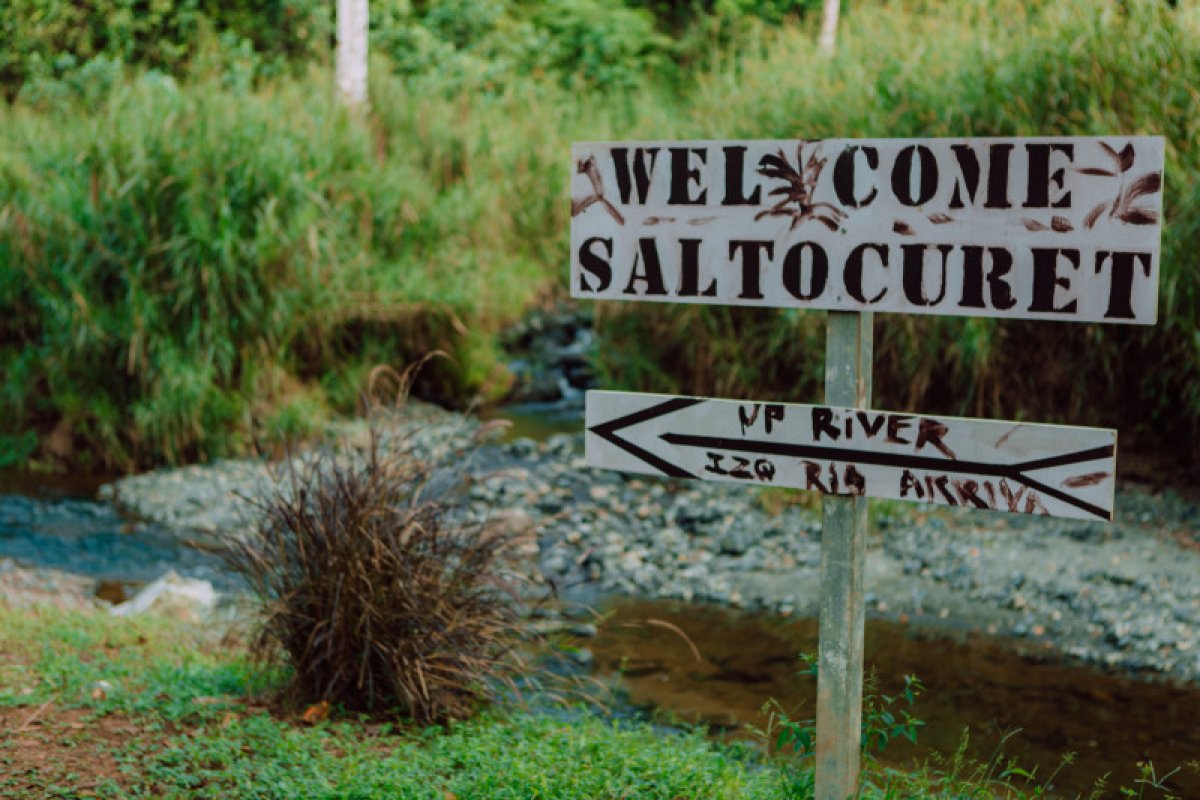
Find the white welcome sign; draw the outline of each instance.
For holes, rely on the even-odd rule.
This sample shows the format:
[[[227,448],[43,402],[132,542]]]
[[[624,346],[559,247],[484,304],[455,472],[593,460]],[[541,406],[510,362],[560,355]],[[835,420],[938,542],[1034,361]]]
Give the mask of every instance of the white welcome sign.
[[[1018,138],[1014,139],[902,139],[584,143],[573,146],[570,294],[577,298],[1150,324],[1156,321],[1164,140],[1160,137]]]

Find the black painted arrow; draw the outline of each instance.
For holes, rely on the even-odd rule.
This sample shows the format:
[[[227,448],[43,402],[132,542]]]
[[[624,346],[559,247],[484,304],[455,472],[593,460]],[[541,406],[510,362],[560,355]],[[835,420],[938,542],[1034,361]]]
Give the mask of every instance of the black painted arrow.
[[[1012,464],[951,460],[936,457],[835,447],[688,434],[665,433],[659,438],[672,445],[770,455],[850,461],[861,464],[963,473],[980,476],[1007,478],[1106,520],[1111,520],[1113,513],[1023,474],[1028,471],[1091,461],[1112,456],[1115,448],[1110,445]],[[668,462],[617,434],[622,429],[705,402],[695,398],[676,398],[590,428],[592,432],[671,477],[696,478],[681,467]]]

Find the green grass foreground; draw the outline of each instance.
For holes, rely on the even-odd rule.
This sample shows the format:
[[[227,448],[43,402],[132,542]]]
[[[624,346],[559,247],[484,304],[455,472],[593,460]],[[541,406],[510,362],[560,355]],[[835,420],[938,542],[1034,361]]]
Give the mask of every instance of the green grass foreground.
[[[374,25],[370,115],[353,121],[333,101],[329,51],[238,36],[270,25],[232,25],[215,44],[181,32],[177,59],[129,47],[58,57],[10,54],[12,102],[0,106],[0,465],[138,466],[212,459],[310,433],[329,415],[352,411],[366,372],[375,364],[402,365],[437,347],[451,355],[428,368],[419,393],[450,403],[501,396],[509,383],[496,333],[532,306],[566,295],[570,142],[611,139],[1162,134],[1167,140],[1159,323],[1150,328],[880,314],[875,389],[878,407],[1110,426],[1150,438],[1174,454],[1194,459],[1200,425],[1200,187],[1200,6],[1148,0],[850,2],[833,59],[817,52],[815,18],[698,15],[678,31],[630,4],[574,0],[473,4],[439,0]],[[820,395],[822,313],[606,303],[599,308],[602,381],[611,386],[808,402]],[[53,14],[1,12],[32,47],[70,47]]]
[[[264,702],[284,676],[261,672],[237,646],[218,647],[200,630],[162,619],[117,620],[104,614],[0,608],[0,713],[7,724],[0,727],[0,797],[141,797],[282,798],[545,799],[799,798],[808,796],[806,773],[794,773],[789,763],[762,760],[751,748],[713,744],[699,732],[663,735],[639,724],[616,724],[582,713],[559,719],[520,712],[488,713],[445,729],[398,727],[349,719],[305,725],[300,712]],[[45,764],[29,770],[31,740],[44,740]],[[91,756],[93,769],[80,765],[81,756]],[[124,736],[109,736],[119,721]],[[71,754],[65,771],[54,765]]]
[[[328,719],[277,700],[288,675],[256,664],[233,636],[218,636],[208,627],[156,616],[117,619],[102,611],[65,611],[43,606],[17,608],[0,601],[0,798],[336,798],[426,800],[807,800],[812,797],[811,760],[767,756],[747,742],[718,743],[697,729],[670,733],[640,723],[614,722],[580,709],[551,714],[510,708],[485,711],[470,721],[437,728],[334,714]],[[865,800],[912,798],[1029,800],[1049,796],[1039,781],[998,755],[985,764],[965,758],[961,750],[902,771],[868,762],[859,796]],[[1168,797],[1149,768],[1122,797]],[[1088,800],[1107,796],[1101,783]]]

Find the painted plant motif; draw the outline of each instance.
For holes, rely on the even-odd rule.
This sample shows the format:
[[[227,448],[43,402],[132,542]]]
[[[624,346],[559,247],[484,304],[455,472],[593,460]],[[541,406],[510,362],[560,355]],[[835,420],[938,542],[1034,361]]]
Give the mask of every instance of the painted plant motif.
[[[601,174],[594,155],[587,158],[576,163],[576,169],[579,174],[584,174],[588,179],[593,189],[593,193],[577,200],[572,198],[571,216],[574,217],[581,213],[594,204],[599,203],[619,224],[624,225],[624,218],[613,204],[606,197]]]
[[[775,205],[756,214],[755,221],[767,216],[784,216],[793,218],[790,229],[794,229],[807,220],[817,221],[833,231],[837,231],[846,215],[841,209],[829,203],[815,201],[813,196],[818,181],[827,159],[819,158],[819,143],[800,141],[797,147],[797,156],[796,168],[790,164],[784,151],[780,149],[777,154],[767,154],[760,159],[757,171],[764,177],[784,181],[784,185],[777,187],[768,193],[782,197]],[[803,159],[805,144],[813,144],[812,151],[807,160]]]
[[[1120,187],[1115,198],[1101,203],[1091,210],[1084,219],[1084,227],[1091,229],[1107,210],[1107,216],[1133,225],[1151,225],[1158,223],[1159,215],[1155,209],[1134,205],[1139,198],[1159,193],[1162,186],[1162,173],[1157,171],[1149,172],[1129,181],[1128,176],[1135,162],[1136,153],[1132,143],[1128,143],[1119,152],[1104,142],[1099,145],[1114,163],[1114,168],[1087,167],[1078,169],[1082,174],[1120,178]]]

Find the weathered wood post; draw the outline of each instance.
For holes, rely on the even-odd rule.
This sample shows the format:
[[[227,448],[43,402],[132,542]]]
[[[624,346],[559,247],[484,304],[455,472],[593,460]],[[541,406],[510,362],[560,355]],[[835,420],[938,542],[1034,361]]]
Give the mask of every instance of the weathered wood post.
[[[336,85],[339,98],[348,107],[355,109],[364,107],[367,101],[368,51],[368,0],[337,0],[336,13],[336,31],[337,41],[335,61]]]
[[[831,56],[835,51],[837,30],[841,0],[824,0],[822,24],[819,42],[822,52]]]
[[[861,733],[865,604],[863,591],[868,505],[866,496],[824,495],[820,571],[819,645],[816,748],[816,800],[846,800],[857,792],[860,763],[859,745]],[[828,311],[825,374],[825,404],[868,409],[872,390],[873,314],[868,313]]]

